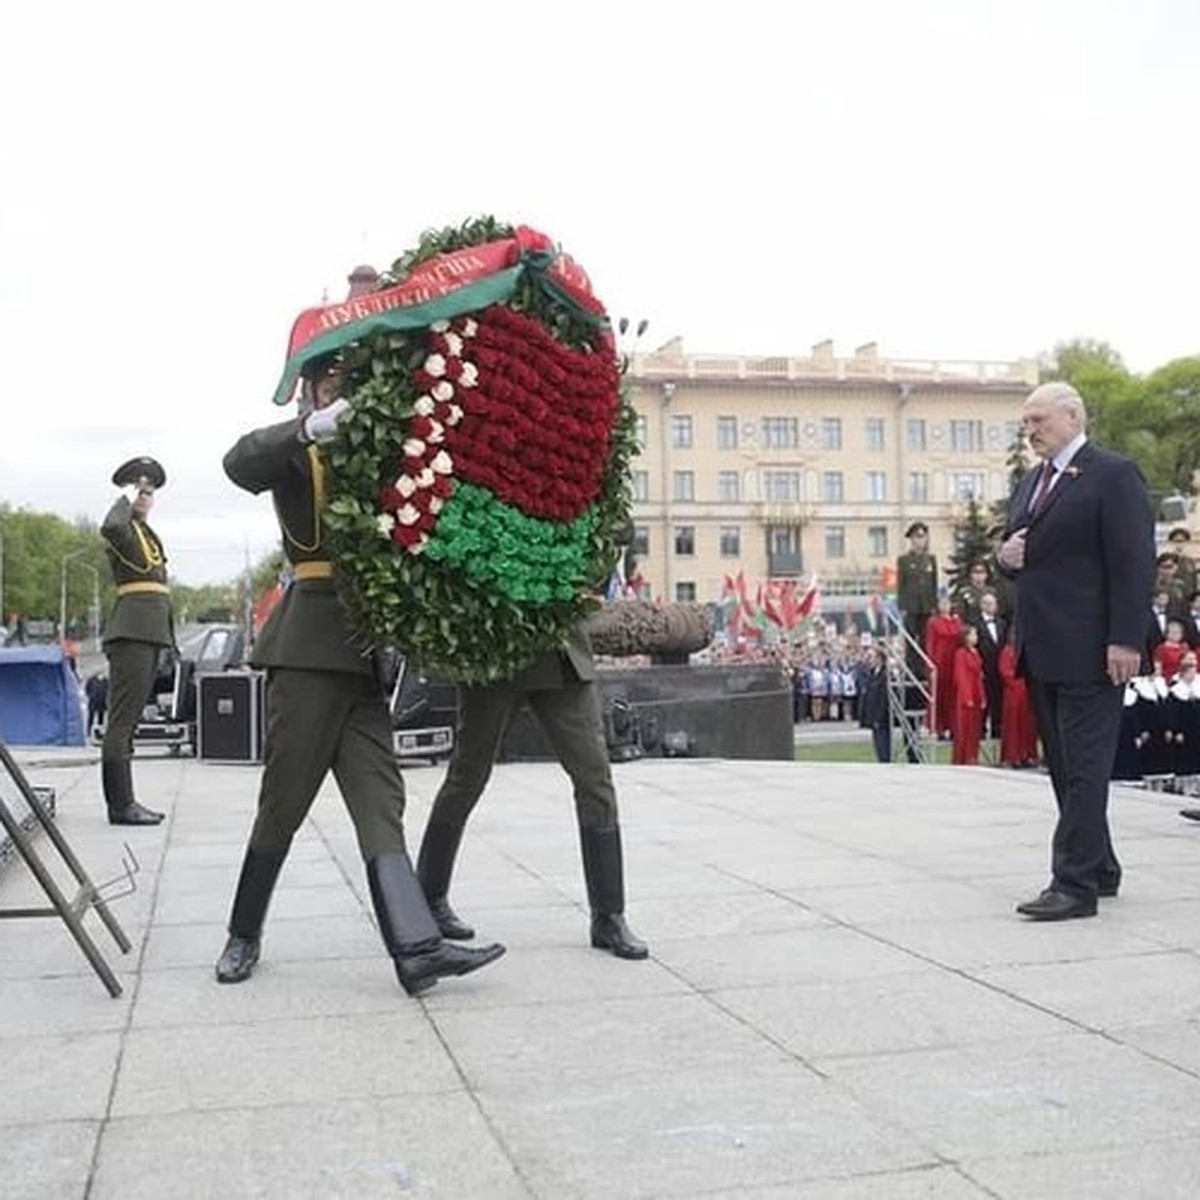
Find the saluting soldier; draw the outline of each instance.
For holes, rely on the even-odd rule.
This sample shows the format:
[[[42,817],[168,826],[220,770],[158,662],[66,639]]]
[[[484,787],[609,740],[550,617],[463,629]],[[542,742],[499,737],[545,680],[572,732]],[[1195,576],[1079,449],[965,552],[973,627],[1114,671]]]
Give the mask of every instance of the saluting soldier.
[[[324,468],[317,442],[331,437],[350,404],[341,396],[342,370],[336,358],[324,355],[304,368],[300,416],[244,435],[225,456],[224,467],[232,482],[255,494],[271,490],[293,581],[270,616],[252,652],[252,665],[267,669],[265,749],[257,816],[249,838],[229,922],[229,937],[215,969],[219,983],[239,983],[249,978],[259,958],[261,932],[271,895],[293,839],[327,774],[332,770],[353,822],[380,931],[402,987],[410,994],[423,992],[443,976],[468,974],[503,955],[499,944],[469,950],[443,941],[407,854],[403,825],[405,790],[394,754],[390,716],[372,656],[354,643],[348,617],[336,590],[322,520],[325,499]]]
[[[174,631],[163,543],[146,521],[158,490],[166,484],[166,473],[159,462],[144,455],[123,463],[114,473],[111,481],[123,490],[104,519],[101,531],[116,588],[116,603],[105,629],[103,648],[109,667],[108,709],[101,754],[102,784],[110,825],[157,825],[164,815],[143,806],[135,799],[132,778],[133,737],[155,681],[161,650],[174,647]]]

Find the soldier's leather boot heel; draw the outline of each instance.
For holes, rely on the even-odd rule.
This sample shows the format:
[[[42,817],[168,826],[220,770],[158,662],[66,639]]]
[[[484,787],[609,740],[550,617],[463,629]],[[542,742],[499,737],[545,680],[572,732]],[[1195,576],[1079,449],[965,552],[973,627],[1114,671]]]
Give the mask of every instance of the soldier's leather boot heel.
[[[591,943],[594,948],[610,950],[616,957],[633,960],[648,958],[648,946],[631,931],[622,914],[607,914],[593,913],[591,920]]]
[[[469,974],[500,958],[505,952],[505,947],[497,943],[478,948],[463,947],[444,942],[430,951],[394,959],[397,977],[404,991],[410,995],[416,995],[429,989],[443,976],[456,976]]]
[[[249,978],[260,957],[260,939],[240,937],[235,935],[230,937],[216,965],[215,972],[217,981],[221,983],[240,983]]]
[[[429,899],[429,908],[443,938],[459,941],[472,939],[475,935],[475,930],[462,921],[449,904],[447,898]]]

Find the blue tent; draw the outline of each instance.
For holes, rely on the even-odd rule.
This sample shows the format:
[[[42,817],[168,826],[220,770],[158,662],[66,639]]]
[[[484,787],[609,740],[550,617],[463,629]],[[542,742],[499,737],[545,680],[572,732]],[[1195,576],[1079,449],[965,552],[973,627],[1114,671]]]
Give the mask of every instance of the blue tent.
[[[9,745],[52,745],[83,746],[85,742],[79,683],[60,646],[33,646],[13,649],[0,649],[0,734]]]

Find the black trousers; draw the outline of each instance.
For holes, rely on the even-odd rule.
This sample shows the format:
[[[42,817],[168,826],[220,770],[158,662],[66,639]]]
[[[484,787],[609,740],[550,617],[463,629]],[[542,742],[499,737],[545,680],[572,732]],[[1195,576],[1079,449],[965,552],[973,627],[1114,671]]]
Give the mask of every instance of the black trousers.
[[[1118,882],[1121,868],[1113,850],[1107,816],[1109,781],[1117,747],[1123,691],[1106,680],[1083,684],[1049,683],[1028,679],[1038,730],[1047,760],[1059,814],[1052,842],[1052,886],[1075,896],[1094,897],[1100,882]]]
[[[148,702],[156,676],[160,648],[157,644],[120,639],[106,644],[105,651],[109,666],[109,684],[108,713],[101,753],[104,760],[125,761],[132,759],[134,734]]]

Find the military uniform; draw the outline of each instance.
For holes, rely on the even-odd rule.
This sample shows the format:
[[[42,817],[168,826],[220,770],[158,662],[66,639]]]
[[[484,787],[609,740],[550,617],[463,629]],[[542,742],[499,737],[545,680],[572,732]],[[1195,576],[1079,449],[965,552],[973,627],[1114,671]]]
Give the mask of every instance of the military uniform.
[[[603,730],[597,674],[586,632],[576,626],[560,649],[542,653],[530,666],[510,680],[484,686],[462,686],[459,690],[459,717],[457,737],[445,779],[435,799],[418,858],[418,875],[443,934],[450,937],[471,937],[473,931],[458,919],[447,899],[454,861],[468,819],[484,790],[509,721],[522,701],[527,701],[573,785],[585,880],[592,914],[591,944],[625,958],[645,958],[648,949],[629,929],[624,920],[623,856],[615,793]]]
[[[904,617],[906,629],[919,645],[923,645],[925,626],[929,618],[937,609],[938,573],[936,557],[927,552],[911,551],[899,556],[897,563],[897,604]]]
[[[444,944],[408,860],[403,829],[405,790],[394,755],[390,717],[371,656],[355,641],[336,588],[323,534],[324,472],[318,447],[301,442],[302,421],[294,419],[247,434],[227,453],[223,465],[232,482],[253,493],[271,490],[294,579],[268,620],[252,652],[251,664],[267,670],[265,752],[258,804],[229,923],[230,938],[216,970],[219,982],[242,982],[258,960],[260,934],[270,897],[291,843],[327,774],[332,770],[352,818],[382,936],[403,987],[411,994],[425,990],[441,975],[466,973],[500,956],[502,946],[469,951]]]
[[[117,594],[116,603],[106,626],[102,645],[109,664],[108,708],[101,755],[102,785],[111,824],[157,824],[163,815],[141,807],[134,798],[131,767],[134,735],[153,687],[162,650],[175,646],[164,546],[157,534],[135,512],[129,497],[119,496],[104,519],[101,530]]]

